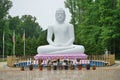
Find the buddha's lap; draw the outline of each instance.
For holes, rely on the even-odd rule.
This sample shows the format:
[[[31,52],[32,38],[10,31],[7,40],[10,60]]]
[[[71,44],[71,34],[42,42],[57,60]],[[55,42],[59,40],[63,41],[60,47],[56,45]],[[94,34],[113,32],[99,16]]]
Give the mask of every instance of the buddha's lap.
[[[63,47],[58,46],[46,45],[44,46],[39,46],[37,50],[39,54],[40,53],[44,53],[53,52],[60,51],[58,52],[62,51],[60,52],[64,51],[68,50],[66,51],[71,51],[72,52],[77,51],[82,52],[80,51],[84,52],[84,46],[80,45],[76,45],[68,46],[61,46]]]

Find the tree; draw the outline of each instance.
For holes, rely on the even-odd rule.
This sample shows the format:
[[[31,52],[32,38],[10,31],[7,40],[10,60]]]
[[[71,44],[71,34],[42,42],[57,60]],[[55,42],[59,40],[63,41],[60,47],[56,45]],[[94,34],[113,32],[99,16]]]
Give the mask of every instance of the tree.
[[[7,32],[8,34],[6,35],[10,35],[9,34],[9,31],[6,31],[5,30],[8,30],[7,28],[8,28],[7,23],[6,22],[9,9],[12,7],[12,2],[9,0],[0,0],[0,52],[1,54],[3,49],[2,48],[2,39],[3,31],[4,31],[6,32],[5,33],[5,36]],[[6,43],[5,45],[7,45]],[[8,36],[6,36],[6,37],[7,37]],[[7,27],[6,27],[6,26],[7,26]]]
[[[5,19],[7,15],[9,10],[12,6],[12,2],[9,0],[0,0],[0,19]]]
[[[21,23],[22,28],[21,31],[22,29],[25,30],[26,34],[26,37],[33,37],[33,36],[37,37],[39,32],[38,33],[38,29],[40,32],[40,26],[39,25],[36,21],[36,17],[32,17],[31,15],[24,15],[21,17],[22,25]],[[31,34],[31,32],[32,32],[32,33]]]
[[[23,51],[24,43],[22,39],[24,31],[25,31],[25,42],[26,44],[25,43],[26,47],[25,45],[26,50],[25,48],[26,52],[26,55],[33,55],[34,53],[34,56],[37,52],[36,50],[38,46],[36,45],[38,45],[37,42],[39,41],[37,41],[41,35],[42,37],[44,38],[44,36],[42,36],[43,33],[42,30],[39,25],[36,21],[36,18],[31,16],[32,15],[24,15],[20,18],[19,16],[13,17],[10,16],[8,17],[9,21],[9,28],[11,32],[14,30],[15,30],[16,34],[16,39],[15,37],[16,41],[16,48],[15,46],[16,50],[16,55],[23,55]],[[45,39],[43,39],[43,43],[45,40]],[[41,44],[42,43],[38,44],[41,45]],[[41,39],[40,42],[42,41]]]
[[[66,7],[69,9],[71,14],[72,14],[72,18],[71,22],[73,23],[75,27],[75,31],[76,39],[75,43],[84,45],[87,53],[104,53],[104,49],[107,48],[112,53],[116,53],[116,56],[120,51],[120,34],[120,30],[119,26],[120,26],[119,20],[120,14],[120,1],[118,0],[95,0],[95,2],[92,1],[94,0],[66,0],[65,3]]]
[[[47,44],[46,39],[47,38],[43,35],[46,35],[46,31],[43,32],[40,26],[36,20],[36,17],[34,17],[30,15],[24,15],[21,17],[18,16],[14,17],[10,16],[8,12],[9,10],[12,6],[12,2],[9,0],[0,0],[0,55],[2,52],[2,40],[3,30],[5,33],[5,55],[12,55],[12,45],[13,47],[12,41],[13,31],[15,31],[15,45],[16,43],[15,47],[16,55],[23,55],[23,44],[24,46],[23,42],[22,37],[25,29],[25,33],[26,49],[26,54],[29,55],[34,55],[38,52],[36,50],[39,45]]]
[[[65,4],[67,8],[69,8],[70,11],[73,16],[71,21],[74,25],[75,23],[74,27],[75,25],[75,32],[76,38],[75,42],[76,44],[80,44],[84,45],[86,49],[86,53],[95,53],[99,51],[96,51],[96,47],[97,47],[99,32],[101,31],[99,31],[100,29],[98,25],[95,25],[99,22],[97,22],[98,20],[96,19],[99,19],[99,13],[97,13],[98,11],[96,9],[97,9],[97,5],[94,4],[92,0],[66,0]],[[72,21],[73,19],[75,22]],[[70,6],[73,5],[75,6]],[[96,11],[95,13],[95,9]]]

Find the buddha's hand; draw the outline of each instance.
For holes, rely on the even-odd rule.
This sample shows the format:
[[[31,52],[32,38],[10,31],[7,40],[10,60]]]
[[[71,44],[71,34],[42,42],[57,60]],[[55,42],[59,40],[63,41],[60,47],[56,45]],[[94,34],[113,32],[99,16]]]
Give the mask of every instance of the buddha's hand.
[[[55,44],[55,46],[60,47],[63,45],[61,44]]]
[[[70,46],[74,44],[71,43],[68,43],[64,44],[64,46]]]
[[[62,44],[61,44],[56,43],[52,44],[52,46],[61,47],[65,45]]]
[[[56,46],[61,46],[59,44],[53,43],[49,45]]]
[[[61,47],[66,47],[71,45],[68,44],[56,44],[56,46]]]

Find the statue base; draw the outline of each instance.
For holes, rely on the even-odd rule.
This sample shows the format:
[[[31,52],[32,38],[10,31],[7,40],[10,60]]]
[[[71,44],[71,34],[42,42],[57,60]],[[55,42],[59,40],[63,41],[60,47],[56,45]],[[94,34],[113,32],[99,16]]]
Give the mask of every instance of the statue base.
[[[57,58],[64,59],[77,59],[78,58],[82,60],[85,59],[87,59],[88,55],[84,54],[36,54],[38,55],[34,56],[35,60],[39,60],[40,59],[44,60],[51,59],[59,59]]]

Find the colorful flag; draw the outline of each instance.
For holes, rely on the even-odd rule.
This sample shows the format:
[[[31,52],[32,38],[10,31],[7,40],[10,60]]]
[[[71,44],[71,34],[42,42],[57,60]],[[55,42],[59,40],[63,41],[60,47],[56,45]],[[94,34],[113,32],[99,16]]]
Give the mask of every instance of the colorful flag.
[[[4,36],[5,36],[3,31],[3,42],[4,40]]]
[[[22,39],[23,39],[24,42],[25,40],[25,31],[24,31]]]

